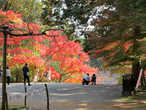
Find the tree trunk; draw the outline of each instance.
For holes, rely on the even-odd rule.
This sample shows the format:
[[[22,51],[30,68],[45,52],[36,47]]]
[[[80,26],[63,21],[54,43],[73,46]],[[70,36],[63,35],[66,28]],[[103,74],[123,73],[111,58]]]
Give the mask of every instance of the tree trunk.
[[[7,43],[7,34],[8,33],[4,32],[4,39],[3,52],[3,69],[2,82],[2,106],[1,110],[6,110],[6,57]]]
[[[139,61],[141,60],[136,58],[137,54],[136,52],[139,45],[137,45],[137,37],[139,36],[141,28],[140,30],[140,26],[135,26],[133,36],[134,34],[133,45],[133,54],[135,58],[132,64],[132,68],[133,80],[133,84],[132,84],[135,88],[136,86],[136,85],[139,75],[141,67],[140,66],[140,62]]]
[[[10,110],[8,108],[8,102],[7,91],[6,93],[6,110]]]
[[[133,81],[134,79],[133,86],[136,87],[136,84],[139,76],[140,70],[140,64],[138,60],[137,62],[133,62],[132,67]]]

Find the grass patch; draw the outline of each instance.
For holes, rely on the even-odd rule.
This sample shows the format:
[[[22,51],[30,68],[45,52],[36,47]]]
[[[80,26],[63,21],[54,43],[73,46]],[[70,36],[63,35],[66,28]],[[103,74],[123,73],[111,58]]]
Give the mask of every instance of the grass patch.
[[[16,106],[9,106],[9,108],[8,106],[9,110],[33,110],[33,109],[26,107],[28,108]],[[0,107],[1,109],[1,104]]]
[[[136,96],[133,96],[123,97],[119,99],[114,100],[115,103],[114,106],[120,108],[118,109],[123,109],[128,110],[126,109],[135,110],[145,110],[146,106],[146,92],[138,92]]]

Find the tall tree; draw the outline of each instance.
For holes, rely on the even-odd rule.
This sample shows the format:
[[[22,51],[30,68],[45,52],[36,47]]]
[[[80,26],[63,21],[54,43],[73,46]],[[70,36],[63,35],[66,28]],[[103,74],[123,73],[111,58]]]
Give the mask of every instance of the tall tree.
[[[93,24],[97,27],[94,32],[88,33],[90,37],[88,41],[87,40],[88,43],[97,44],[93,46],[94,50],[90,48],[92,55],[96,57],[104,57],[104,61],[110,66],[121,65],[119,66],[124,66],[130,62],[132,66],[132,72],[135,76],[136,81],[137,80],[140,69],[140,62],[144,60],[145,59],[145,55],[144,55],[146,51],[145,44],[146,46],[145,35],[146,25],[144,20],[146,17],[144,12],[145,10],[145,6],[146,2],[143,0],[138,0],[140,1],[134,0],[129,0],[125,1],[117,0],[106,0],[101,2],[101,4],[96,5],[99,7],[103,7],[99,10],[99,14],[98,16],[94,21],[93,19]]]

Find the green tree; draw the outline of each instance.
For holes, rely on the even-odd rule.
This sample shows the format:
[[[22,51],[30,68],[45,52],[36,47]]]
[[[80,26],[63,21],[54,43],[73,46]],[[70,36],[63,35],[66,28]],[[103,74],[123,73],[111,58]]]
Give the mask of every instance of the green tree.
[[[93,20],[93,23],[95,27],[95,31],[87,34],[90,36],[87,42],[91,46],[90,44],[95,44],[93,49],[89,48],[90,51],[92,51],[91,54],[96,57],[104,57],[104,61],[106,62],[108,66],[114,66],[119,65],[119,67],[127,66],[127,62],[131,64],[132,68],[132,72],[135,76],[136,81],[137,80],[140,70],[141,66],[142,68],[141,61],[142,63],[145,58],[145,54],[144,56],[146,50],[145,45],[146,45],[145,36],[146,25],[144,20],[146,17],[144,11],[145,11],[145,7],[146,1],[142,0],[136,1],[138,0],[128,0],[124,1],[118,0],[106,0],[97,5],[97,7],[103,7],[99,10],[99,14],[97,18]]]
[[[65,33],[68,36],[69,40],[73,40],[77,37],[82,35],[84,32],[85,27],[87,27],[88,26],[87,21],[88,21],[90,17],[89,15],[92,14],[90,11],[92,4],[91,6],[84,0],[74,0],[76,1],[68,0],[63,0],[65,1],[59,0],[43,0],[42,3],[43,3],[43,7],[42,20],[44,25],[48,25],[46,27],[50,28],[63,29]]]

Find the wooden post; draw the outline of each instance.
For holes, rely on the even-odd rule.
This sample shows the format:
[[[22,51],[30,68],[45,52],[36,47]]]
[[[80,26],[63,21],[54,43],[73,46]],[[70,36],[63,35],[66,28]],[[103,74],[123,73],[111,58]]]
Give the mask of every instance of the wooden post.
[[[45,84],[46,91],[47,101],[47,110],[49,110],[49,96],[47,84]]]
[[[142,75],[143,70],[141,68],[139,75],[136,85],[136,89],[139,87]]]
[[[27,88],[25,84],[24,86],[24,90],[25,94],[24,101],[24,106],[26,109],[27,105]]]

